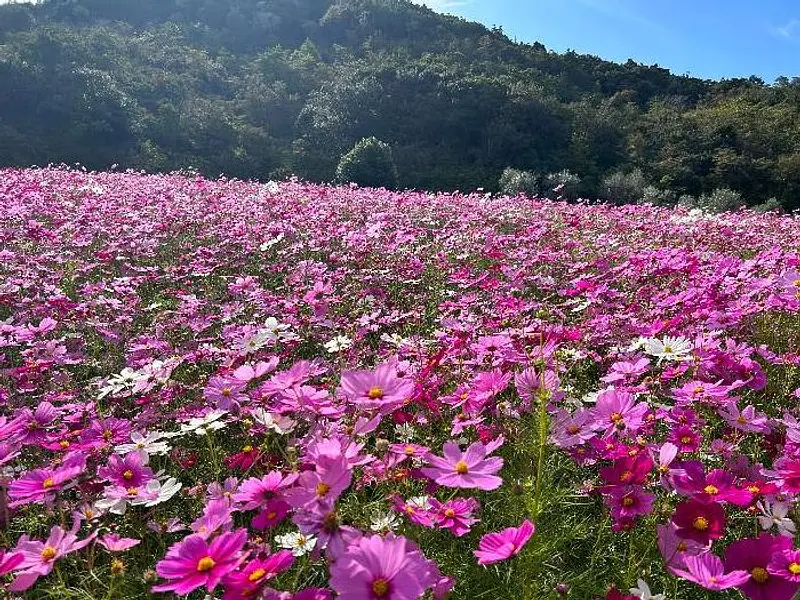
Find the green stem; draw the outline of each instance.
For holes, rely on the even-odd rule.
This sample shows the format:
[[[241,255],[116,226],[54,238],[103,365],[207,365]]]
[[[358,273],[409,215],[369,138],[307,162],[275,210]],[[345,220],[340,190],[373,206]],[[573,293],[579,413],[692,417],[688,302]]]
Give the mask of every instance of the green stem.
[[[545,394],[540,393],[537,419],[538,423],[537,457],[536,480],[534,502],[534,512],[533,517],[536,521],[541,511],[541,498],[542,482],[544,478],[544,463],[546,450],[548,430],[547,399]]]

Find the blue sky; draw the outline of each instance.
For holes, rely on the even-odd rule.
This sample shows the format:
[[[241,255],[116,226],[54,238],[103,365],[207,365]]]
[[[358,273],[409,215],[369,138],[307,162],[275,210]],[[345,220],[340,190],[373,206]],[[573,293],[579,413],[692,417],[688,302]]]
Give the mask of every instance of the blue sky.
[[[416,0],[438,11],[454,14],[491,26],[500,25],[509,37],[526,42],[540,41],[552,50],[563,51],[569,49],[623,62],[629,58],[648,64],[656,63],[677,73],[712,78],[758,75],[770,84],[779,75],[800,76],[800,0]]]

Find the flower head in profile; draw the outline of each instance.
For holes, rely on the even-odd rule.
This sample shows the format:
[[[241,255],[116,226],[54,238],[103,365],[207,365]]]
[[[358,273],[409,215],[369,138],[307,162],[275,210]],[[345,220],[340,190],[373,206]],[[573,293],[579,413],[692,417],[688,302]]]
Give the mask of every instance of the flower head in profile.
[[[752,575],[745,570],[735,570],[727,572],[720,558],[709,552],[699,555],[685,557],[686,569],[675,569],[675,574],[682,578],[697,584],[706,589],[714,591],[718,591],[740,586],[748,581]]]
[[[487,457],[487,448],[482,442],[474,442],[462,453],[457,444],[453,442],[446,442],[443,447],[444,458],[429,453],[426,458],[431,467],[426,467],[421,470],[423,474],[442,486],[455,488],[478,489],[489,491],[496,489],[502,485],[502,479],[495,475],[503,466],[503,459],[499,457]]]
[[[269,580],[292,566],[294,559],[292,553],[286,550],[281,550],[263,559],[258,558],[247,563],[242,568],[227,575],[223,582],[225,589],[223,600],[246,600],[257,597]]]
[[[172,591],[179,595],[186,595],[199,588],[204,587],[209,591],[213,591],[223,578],[237,568],[243,559],[242,549],[247,539],[247,532],[243,528],[236,531],[219,535],[210,542],[200,535],[192,534],[170,547],[164,559],[156,564],[156,573],[170,582],[152,587],[153,592]]]
[[[502,561],[518,554],[531,538],[535,530],[535,525],[526,519],[519,527],[511,527],[498,532],[486,534],[481,538],[478,549],[473,552],[478,559],[479,564],[486,565]]]
[[[643,579],[638,579],[636,587],[629,589],[629,591],[632,595],[640,600],[665,600],[665,594],[652,594],[649,586]]]

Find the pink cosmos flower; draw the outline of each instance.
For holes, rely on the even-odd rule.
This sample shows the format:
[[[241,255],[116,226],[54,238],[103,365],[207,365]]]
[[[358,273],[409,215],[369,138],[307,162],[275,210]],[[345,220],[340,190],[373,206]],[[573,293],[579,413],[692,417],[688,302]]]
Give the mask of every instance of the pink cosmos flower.
[[[609,389],[601,392],[598,396],[593,415],[595,419],[596,427],[604,430],[605,435],[616,431],[630,433],[635,433],[642,427],[644,416],[648,410],[648,404],[643,402],[637,403],[632,394],[614,389]]]
[[[286,501],[292,506],[297,508],[304,507],[308,508],[314,505],[328,507],[349,487],[352,480],[352,472],[345,457],[341,455],[335,460],[327,457],[317,464],[316,470],[304,472],[300,475],[296,486],[286,493]]]
[[[235,502],[243,504],[240,510],[250,510],[259,508],[266,505],[270,500],[280,497],[283,491],[290,486],[295,483],[299,476],[298,474],[292,473],[285,476],[279,471],[273,471],[261,478],[250,478],[242,482],[237,493],[232,496]]]
[[[390,535],[385,538],[374,535],[362,537],[347,550],[330,568],[330,585],[337,592],[339,600],[418,600],[429,586],[434,584],[429,567],[421,552],[414,547],[404,538]]]
[[[251,527],[261,530],[277,526],[285,517],[291,508],[288,503],[281,499],[276,498],[268,501],[264,507],[251,521]]]
[[[658,536],[657,544],[665,563],[667,571],[674,574],[675,569],[686,569],[685,558],[688,556],[702,554],[710,550],[710,542],[706,544],[701,544],[693,540],[679,537],[676,532],[676,528],[673,523],[657,526]]]
[[[724,566],[720,558],[709,552],[695,556],[689,556],[685,558],[686,569],[675,569],[675,574],[682,578],[695,583],[708,590],[717,591],[741,586],[750,579],[750,573],[743,570],[735,570],[726,573]]]
[[[80,526],[80,521],[75,521],[71,530],[67,532],[58,526],[52,528],[49,536],[45,542],[31,540],[27,534],[23,535],[20,539],[15,550],[23,556],[23,560],[16,565],[15,570],[19,570],[13,582],[9,585],[8,590],[16,592],[24,591],[32,587],[40,577],[48,575],[53,569],[56,560],[68,554],[84,548],[94,539],[95,533],[81,541],[77,541],[77,532]]]
[[[431,514],[437,527],[444,529],[449,529],[456,537],[460,537],[469,532],[472,525],[479,521],[476,519],[472,518],[472,514],[478,507],[478,502],[473,498],[455,498],[444,503],[442,503],[435,499],[430,499],[431,510]]]
[[[8,492],[11,508],[31,503],[43,503],[52,501],[56,493],[67,483],[78,475],[84,470],[82,466],[77,465],[54,469],[48,468],[31,470],[21,477],[11,482]]]
[[[747,433],[767,433],[770,431],[769,420],[765,414],[757,412],[754,406],[750,405],[740,411],[736,402],[730,402],[718,410],[718,414],[733,428]]]
[[[768,572],[773,575],[794,583],[800,583],[800,550],[790,548],[777,551],[773,554],[768,566]]]
[[[413,381],[409,378],[400,378],[397,374],[395,361],[389,361],[378,365],[374,371],[347,371],[342,374],[340,388],[341,394],[352,403],[367,410],[378,410],[385,414],[400,408],[412,396],[414,389]]]
[[[295,560],[290,550],[281,550],[263,559],[256,559],[249,562],[240,570],[232,572],[225,576],[223,583],[226,590],[222,600],[246,600],[257,597],[268,581],[280,573],[290,568]]]
[[[235,570],[243,559],[241,551],[247,539],[246,529],[240,529],[233,532],[221,534],[209,543],[200,535],[192,534],[170,547],[164,559],[157,563],[156,571],[161,577],[172,581],[152,587],[153,592],[173,591],[179,595],[186,595],[198,588],[204,587],[211,592],[227,574]]]
[[[535,525],[526,519],[519,527],[511,527],[498,532],[490,533],[483,536],[480,541],[478,550],[472,551],[478,559],[478,564],[487,565],[502,561],[518,554],[531,538],[535,530]]]
[[[444,459],[429,453],[426,458],[431,467],[421,469],[423,474],[440,485],[447,487],[471,489],[475,488],[488,491],[496,489],[502,485],[502,479],[495,475],[503,466],[503,459],[499,457],[486,458],[486,446],[480,442],[473,442],[463,454],[456,443],[446,442],[443,446]]]
[[[125,551],[139,544],[142,540],[131,538],[121,538],[118,534],[110,533],[98,538],[98,543],[110,552],[118,552]]]
[[[246,386],[246,382],[238,378],[231,375],[215,375],[209,379],[203,391],[204,398],[221,410],[231,411],[239,407],[241,403],[245,402],[249,399],[244,390]]]
[[[800,587],[800,583],[790,581],[778,575],[770,574],[768,568],[771,560],[777,553],[792,550],[792,538],[788,536],[763,534],[757,538],[749,538],[736,541],[726,548],[724,564],[727,571],[742,570],[750,575],[749,580],[736,587],[751,600],[792,600]]]
[[[641,486],[633,485],[631,486],[617,487],[612,489],[605,497],[608,505],[611,509],[611,514],[615,521],[621,521],[627,519],[633,519],[651,512],[653,503],[655,500],[655,495],[648,493]]]

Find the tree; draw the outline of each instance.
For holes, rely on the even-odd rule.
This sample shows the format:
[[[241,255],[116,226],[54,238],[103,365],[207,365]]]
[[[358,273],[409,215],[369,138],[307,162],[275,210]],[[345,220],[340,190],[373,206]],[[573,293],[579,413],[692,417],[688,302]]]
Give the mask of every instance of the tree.
[[[343,155],[336,169],[336,179],[342,183],[355,183],[361,186],[393,188],[397,186],[398,175],[393,156],[390,146],[374,137],[361,139],[350,151]]]

